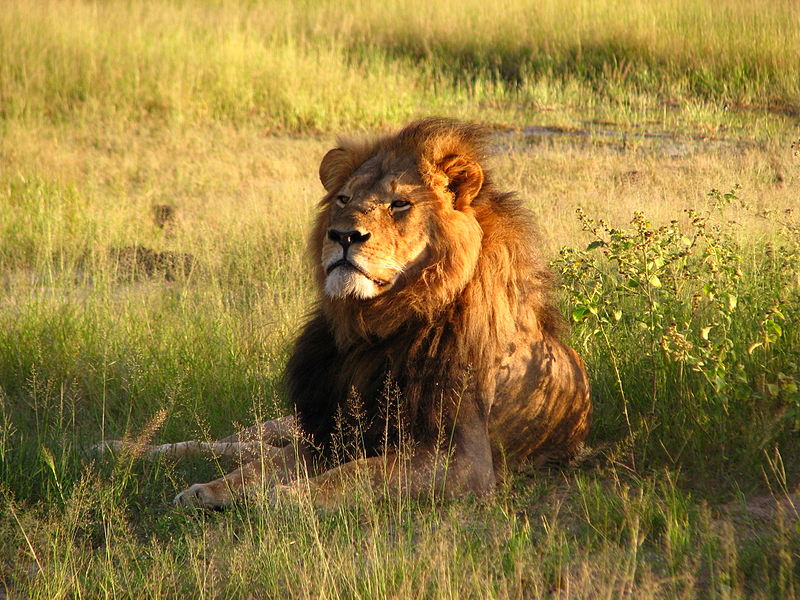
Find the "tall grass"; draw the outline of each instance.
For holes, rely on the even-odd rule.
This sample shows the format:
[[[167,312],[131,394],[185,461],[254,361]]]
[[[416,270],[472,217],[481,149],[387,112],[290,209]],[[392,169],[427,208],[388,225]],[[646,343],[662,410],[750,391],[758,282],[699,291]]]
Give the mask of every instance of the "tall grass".
[[[800,237],[796,216],[781,211],[796,205],[800,168],[786,140],[797,133],[788,117],[741,116],[737,108],[795,111],[800,83],[800,13],[794,2],[587,1],[394,3],[168,1],[164,2],[12,0],[0,7],[0,597],[19,598],[374,598],[794,598],[800,593],[798,331]],[[532,470],[502,482],[493,499],[442,502],[377,501],[354,481],[351,506],[317,511],[302,494],[275,502],[249,501],[224,514],[189,514],[168,505],[178,490],[231,469],[213,460],[143,462],[131,454],[97,458],[88,449],[103,437],[160,442],[215,438],[287,410],[279,382],[288,347],[314,298],[303,244],[321,190],[315,168],[333,140],[316,131],[372,129],[430,112],[512,124],[558,123],[601,117],[681,130],[671,138],[642,137],[633,130],[560,138],[497,131],[494,177],[504,188],[518,191],[540,218],[543,248],[562,279],[561,301],[572,324],[570,342],[588,362],[596,406],[590,453],[581,466]],[[133,247],[192,255],[194,267],[170,279],[129,269],[119,257]],[[746,141],[680,135],[687,122],[702,135],[747,125]],[[160,227],[153,211],[167,205],[175,221]],[[708,191],[742,184],[732,197]]]
[[[575,322],[572,342],[588,361],[597,413],[591,443],[602,450],[582,470],[535,471],[503,483],[493,500],[420,505],[402,498],[380,503],[354,484],[354,503],[330,512],[314,511],[307,498],[247,503],[226,514],[193,516],[168,507],[170,496],[191,482],[213,478],[231,466],[212,462],[144,463],[131,456],[92,458],[87,448],[99,438],[128,436],[140,440],[210,439],[285,410],[278,382],[288,343],[311,297],[300,247],[310,199],[273,206],[271,216],[249,212],[257,227],[239,219],[239,206],[203,212],[216,226],[199,227],[196,215],[168,236],[143,220],[130,232],[110,230],[92,193],[30,177],[8,176],[2,201],[18,209],[5,216],[5,230],[17,235],[7,243],[0,324],[0,574],[12,597],[186,597],[519,597],[793,597],[800,577],[795,507],[790,503],[759,513],[747,510],[747,497],[772,491],[777,498],[794,498],[799,466],[796,428],[800,412],[796,381],[799,232],[791,216],[763,242],[736,243],[735,226],[715,214],[654,227],[638,216],[630,227],[607,226],[583,217],[589,234],[556,264],[566,286],[565,306]],[[143,240],[198,253],[203,264],[183,281],[138,280],[116,272],[107,245],[118,239]],[[108,208],[109,223],[126,223],[112,215],[129,207]],[[695,346],[683,353],[675,333]],[[505,164],[499,176],[513,177],[514,164]],[[694,247],[690,236],[705,232]]]
[[[271,129],[329,129],[372,126],[396,122],[417,113],[487,110],[529,119],[539,110],[567,105],[599,109],[610,101],[621,118],[661,111],[661,103],[682,104],[688,116],[696,104],[767,107],[796,113],[800,94],[800,11],[792,0],[771,0],[766,4],[657,1],[504,2],[494,3],[446,1],[425,7],[406,1],[389,3],[329,2],[216,3],[203,1],[150,3],[33,0],[6,4],[0,19],[0,113],[6,120],[20,117],[59,120],[82,114],[83,118],[255,121]]]

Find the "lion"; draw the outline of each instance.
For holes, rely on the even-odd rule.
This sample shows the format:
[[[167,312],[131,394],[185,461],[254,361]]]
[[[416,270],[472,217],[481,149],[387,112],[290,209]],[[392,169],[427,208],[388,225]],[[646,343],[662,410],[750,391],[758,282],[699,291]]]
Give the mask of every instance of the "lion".
[[[242,457],[243,465],[218,480],[195,484],[175,496],[175,505],[220,509],[255,490],[307,485],[319,505],[347,501],[353,473],[363,474],[378,493],[435,494],[446,497],[490,494],[503,473],[532,462],[570,459],[582,448],[589,430],[592,408],[586,368],[577,353],[560,339],[562,320],[553,298],[554,278],[540,255],[532,214],[518,197],[498,190],[486,165],[488,130],[478,125],[430,117],[411,123],[395,134],[366,140],[343,139],[323,157],[318,173],[325,191],[308,243],[317,291],[317,302],[295,342],[285,372],[285,387],[295,415],[270,421],[215,443],[186,442],[149,448],[150,454],[181,455],[201,450]]]

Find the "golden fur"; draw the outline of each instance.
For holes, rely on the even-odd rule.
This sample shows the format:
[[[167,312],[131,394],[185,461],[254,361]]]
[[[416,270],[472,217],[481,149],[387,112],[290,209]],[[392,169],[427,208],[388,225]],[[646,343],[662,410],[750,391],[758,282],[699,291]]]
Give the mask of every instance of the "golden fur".
[[[292,394],[303,427],[324,448],[333,427],[337,411],[346,415],[343,405],[354,388],[368,410],[382,411],[381,390],[387,376],[399,387],[416,441],[430,440],[440,434],[433,419],[456,408],[454,396],[466,376],[487,405],[487,390],[498,360],[521,325],[529,325],[555,338],[561,321],[551,298],[552,276],[539,256],[531,216],[516,196],[496,191],[489,172],[481,167],[486,158],[484,130],[478,126],[431,118],[410,125],[398,134],[369,142],[340,140],[340,147],[328,153],[320,167],[320,177],[328,191],[309,241],[312,259],[321,256],[335,206],[333,200],[354,173],[365,179],[367,191],[387,177],[395,180],[411,169],[419,180],[414,209],[426,211],[418,226],[426,231],[427,259],[388,291],[370,299],[331,298],[321,292],[316,316],[299,340],[288,369],[289,383],[299,382]],[[398,233],[391,219],[355,213],[347,226],[368,228],[376,244],[389,246]],[[331,378],[317,377],[320,363],[334,361],[337,373]],[[336,341],[335,356],[319,357],[315,343],[331,349],[330,336]],[[318,260],[315,271],[318,289],[324,291],[326,272]],[[565,455],[585,437],[585,426],[563,448]],[[309,390],[308,377],[320,381],[320,390]],[[434,382],[445,391],[433,391]]]

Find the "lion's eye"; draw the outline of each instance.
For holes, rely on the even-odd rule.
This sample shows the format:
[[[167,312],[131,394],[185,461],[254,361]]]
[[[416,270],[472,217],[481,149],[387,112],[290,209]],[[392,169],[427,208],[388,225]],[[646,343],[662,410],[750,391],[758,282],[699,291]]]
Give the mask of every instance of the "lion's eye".
[[[350,198],[349,196],[342,194],[338,195],[337,195],[335,199],[338,206],[342,207],[344,206],[349,202]]]
[[[403,200],[396,200],[391,203],[390,207],[394,212],[398,212],[402,211],[407,210],[412,206],[410,202]]]

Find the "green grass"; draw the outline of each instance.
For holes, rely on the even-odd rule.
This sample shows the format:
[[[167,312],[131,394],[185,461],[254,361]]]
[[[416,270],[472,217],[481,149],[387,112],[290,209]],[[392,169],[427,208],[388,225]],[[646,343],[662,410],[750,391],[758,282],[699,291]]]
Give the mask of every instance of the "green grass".
[[[257,122],[271,130],[363,128],[395,122],[416,114],[449,111],[529,122],[543,110],[569,115],[589,112],[627,122],[669,115],[672,122],[719,116],[727,105],[734,109],[773,109],[780,122],[800,109],[800,12],[791,0],[775,0],[757,6],[731,0],[712,5],[703,2],[651,1],[511,2],[494,5],[476,1],[444,2],[422,9],[405,0],[384,5],[355,2],[274,2],[269,5],[207,2],[126,3],[58,2],[11,2],[0,17],[0,117],[50,120],[93,119]]]
[[[633,288],[616,274],[613,256],[642,257],[623,248],[627,239],[642,240],[652,228],[633,228],[620,218],[611,257],[583,249],[592,241],[575,216],[564,213],[562,194],[587,207],[613,196],[623,205],[593,215],[649,206],[664,224],[674,215],[687,236],[694,230],[672,203],[703,208],[707,199],[683,195],[708,175],[731,177],[729,159],[754,193],[738,192],[762,206],[781,205],[785,189],[766,176],[761,153],[692,159],[691,183],[682,158],[644,158],[595,145],[577,151],[570,143],[538,150],[534,160],[524,140],[497,162],[499,178],[528,193],[554,247],[566,242],[586,263],[599,267],[590,278],[557,262],[564,283],[563,310],[576,318],[570,340],[587,360],[594,388],[596,419],[591,442],[601,453],[577,471],[537,471],[503,485],[494,500],[433,505],[372,502],[368,496],[341,512],[318,513],[305,504],[242,507],[226,514],[194,517],[168,507],[171,496],[191,482],[215,477],[227,466],[201,462],[148,464],[129,459],[95,461],[86,450],[99,439],[127,435],[164,441],[217,437],[285,410],[278,382],[288,345],[312,297],[301,246],[317,191],[309,163],[326,147],[322,142],[269,140],[263,155],[282,168],[267,174],[219,146],[213,134],[199,152],[192,134],[173,132],[189,146],[172,156],[182,168],[154,164],[127,180],[127,165],[95,160],[95,144],[60,133],[60,139],[87,162],[24,177],[8,172],[4,176],[2,230],[3,282],[0,317],[0,476],[2,487],[0,570],[11,597],[129,596],[458,597],[618,596],[653,597],[792,597],[798,581],[797,515],[790,508],[761,515],[746,509],[748,499],[795,494],[800,468],[797,429],[797,239],[735,207],[713,220],[728,237],[708,245],[721,260],[690,262],[681,293],[672,298],[664,273],[661,287],[653,287],[648,255],[673,252],[669,235],[656,234],[637,269],[643,285]],[[107,249],[134,242],[196,254],[200,266],[184,281],[132,280],[116,271]],[[690,357],[665,354],[658,345],[673,321],[700,352],[706,324],[724,324],[724,336],[712,328],[704,360],[731,380],[719,388],[691,369]],[[151,185],[176,189],[180,219],[169,236],[150,222]],[[705,295],[700,313],[691,312],[694,293],[713,280],[719,284],[717,301]],[[614,177],[632,162],[643,171],[637,183]],[[38,171],[34,162],[7,149],[14,166]],[[143,164],[162,141],[133,150]],[[198,182],[190,194],[179,188],[195,172]],[[63,184],[74,168],[84,176],[79,183]],[[117,189],[127,190],[127,201],[111,202]],[[766,319],[776,302],[784,318]],[[223,139],[236,146],[238,133],[228,130]],[[730,354],[714,355],[730,339]],[[257,146],[257,137],[246,137],[243,147]],[[772,335],[767,347],[748,348]],[[732,313],[728,294],[739,297]]]
[[[35,2],[7,2],[0,14],[0,597],[21,598],[381,598],[792,598],[800,594],[800,398],[798,394],[800,233],[796,213],[800,160],[793,149],[800,84],[800,12],[793,2],[632,2],[442,3],[425,10],[415,4],[188,2]],[[561,304],[572,325],[569,338],[588,365],[597,409],[590,442],[597,452],[576,468],[532,470],[502,483],[493,499],[429,503],[399,498],[379,503],[356,485],[353,505],[328,512],[312,509],[306,497],[245,504],[225,513],[195,515],[170,508],[171,498],[188,484],[216,477],[229,466],[204,460],[146,462],[127,457],[96,459],[87,449],[102,438],[212,439],[287,410],[279,381],[288,348],[314,298],[303,243],[321,191],[315,172],[336,131],[374,131],[431,112],[498,124],[494,179],[524,196],[543,227],[543,248],[562,280]],[[175,281],[134,276],[114,261],[114,250],[134,245],[195,256],[193,271]],[[175,207],[175,224],[161,230],[152,217],[159,204]],[[533,135],[524,127],[547,125],[588,135]],[[739,184],[736,198],[707,193]],[[701,228],[704,233],[686,257],[682,252]]]

